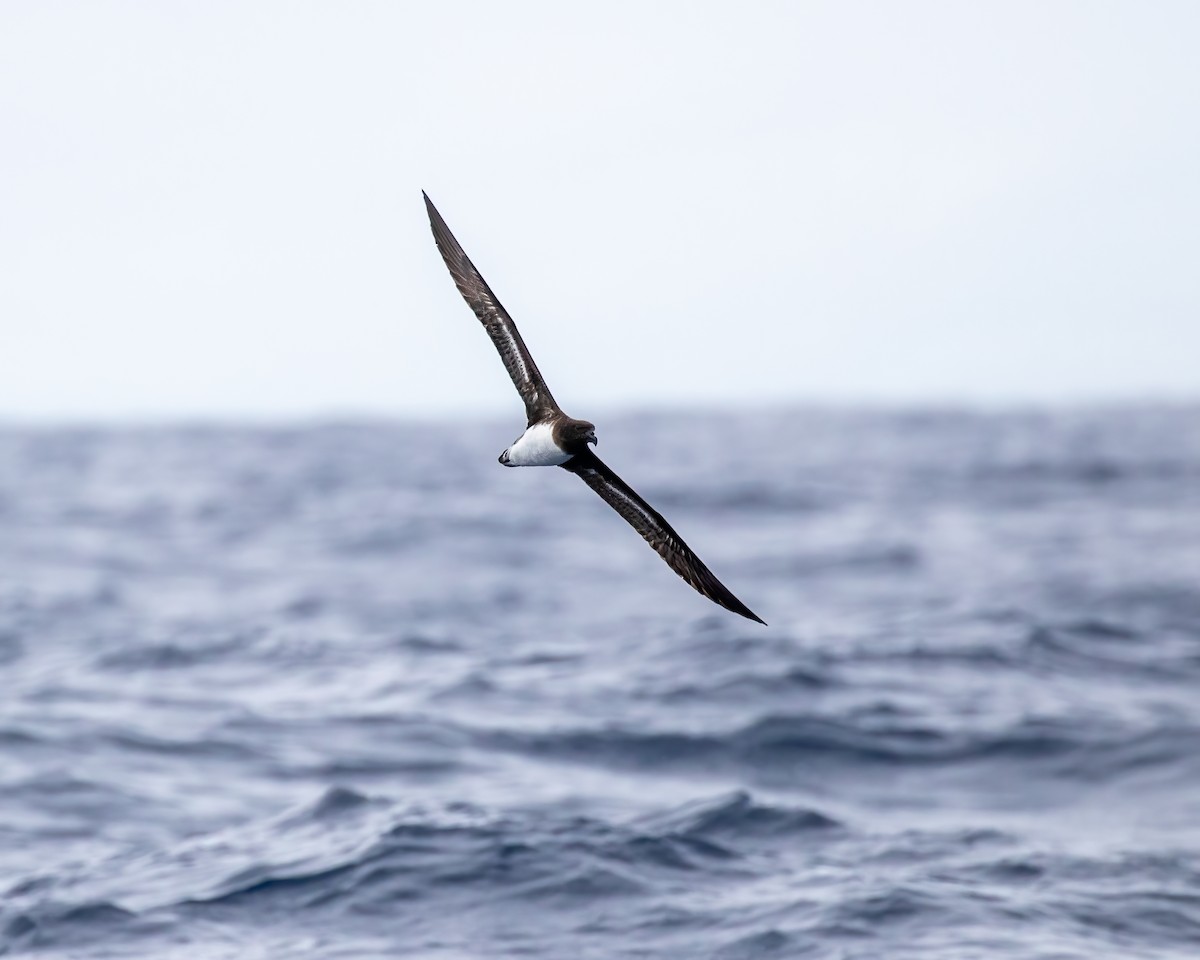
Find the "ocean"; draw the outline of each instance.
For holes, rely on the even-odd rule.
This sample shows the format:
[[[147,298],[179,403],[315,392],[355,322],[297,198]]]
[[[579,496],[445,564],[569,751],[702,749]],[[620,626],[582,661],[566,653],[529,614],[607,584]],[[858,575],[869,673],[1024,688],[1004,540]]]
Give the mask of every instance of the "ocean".
[[[697,414],[662,410],[600,419],[598,454],[665,515],[709,566],[769,627],[735,617],[692,592],[583,482],[559,469],[505,470],[495,458],[520,432],[520,419],[467,423],[325,422],[299,426],[0,427],[0,955],[51,958],[434,958],[715,958],[1119,960],[1200,957],[1200,407],[1142,406],[1000,412],[789,409]]]

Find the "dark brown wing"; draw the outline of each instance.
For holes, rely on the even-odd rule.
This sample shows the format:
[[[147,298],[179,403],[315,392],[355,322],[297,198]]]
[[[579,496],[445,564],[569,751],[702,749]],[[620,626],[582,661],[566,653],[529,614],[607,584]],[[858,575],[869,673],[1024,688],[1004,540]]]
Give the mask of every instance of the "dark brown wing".
[[[739,600],[711,572],[660,514],[634,491],[591,451],[587,450],[560,466],[580,477],[633,527],[683,580],[704,596],[730,611],[767,625]]]
[[[427,195],[423,193],[435,241],[459,291],[487,331],[526,406],[527,416],[530,425],[560,411],[511,318],[457,241]]]

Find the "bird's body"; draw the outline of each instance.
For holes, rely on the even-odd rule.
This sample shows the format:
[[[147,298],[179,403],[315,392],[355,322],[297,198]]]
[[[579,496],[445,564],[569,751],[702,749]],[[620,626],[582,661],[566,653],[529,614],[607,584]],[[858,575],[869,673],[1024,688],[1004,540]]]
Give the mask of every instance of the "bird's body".
[[[498,461],[506,466],[558,466],[579,476],[641,535],[682,579],[707,598],[733,612],[761,623],[765,623],[717,579],[667,522],[589,449],[597,443],[594,424],[567,416],[555,402],[514,323],[450,231],[428,196],[424,196],[436,244],[459,290],[488,333],[526,406],[527,430],[501,454]]]
[[[522,435],[500,455],[499,462],[509,467],[530,466],[560,466],[572,458],[575,454],[563,449],[555,439],[555,424],[551,421],[539,421],[529,426]]]

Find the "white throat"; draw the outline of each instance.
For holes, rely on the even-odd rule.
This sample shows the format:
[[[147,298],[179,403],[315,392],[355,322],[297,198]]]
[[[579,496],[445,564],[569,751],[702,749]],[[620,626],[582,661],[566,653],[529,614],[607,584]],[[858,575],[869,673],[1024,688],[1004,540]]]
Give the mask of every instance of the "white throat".
[[[507,449],[501,457],[501,462],[508,466],[551,466],[560,465],[571,459],[572,455],[564,451],[554,443],[551,425],[539,423],[528,427],[524,434]]]

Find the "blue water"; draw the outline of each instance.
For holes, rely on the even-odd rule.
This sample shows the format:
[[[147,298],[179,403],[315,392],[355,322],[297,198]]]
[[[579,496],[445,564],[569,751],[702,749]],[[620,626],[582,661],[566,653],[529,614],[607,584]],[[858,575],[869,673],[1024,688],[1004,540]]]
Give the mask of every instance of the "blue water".
[[[769,628],[729,615],[692,592],[579,480],[559,470],[504,470],[495,457],[520,432],[520,420],[459,426],[365,423],[276,428],[0,429],[0,954],[60,958],[778,958],[1192,958],[1200,957],[1200,408],[1145,408],[1060,413],[854,413],[819,411],[601,418],[599,452],[656,506]]]

